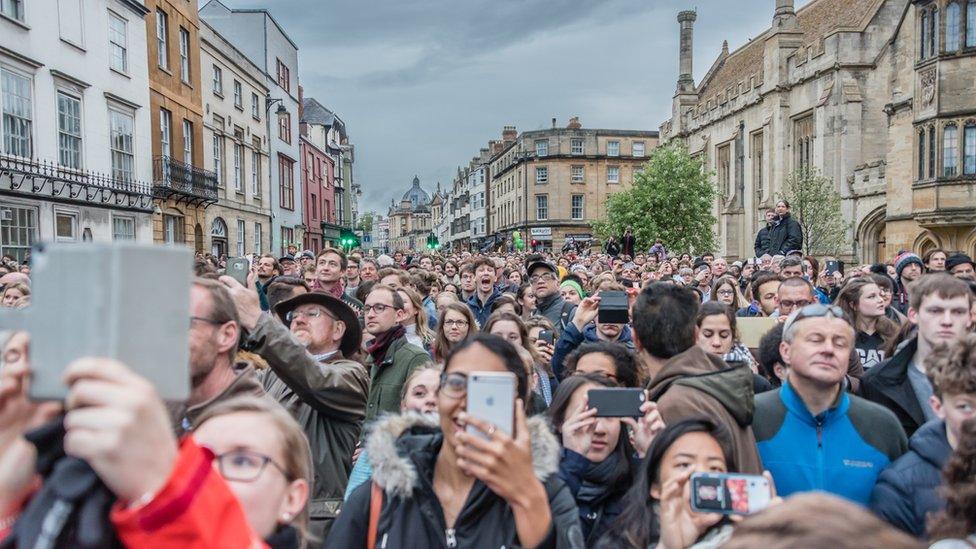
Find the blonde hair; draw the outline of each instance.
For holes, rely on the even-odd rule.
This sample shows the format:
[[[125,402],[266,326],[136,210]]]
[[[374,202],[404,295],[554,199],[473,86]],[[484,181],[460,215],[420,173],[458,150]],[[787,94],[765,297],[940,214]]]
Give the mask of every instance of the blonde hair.
[[[309,503],[314,484],[311,450],[305,433],[290,413],[277,403],[267,398],[248,395],[230,398],[205,409],[196,422],[196,429],[212,418],[238,413],[256,413],[268,418],[279,435],[283,460],[282,464],[287,477],[293,480],[302,479],[308,483],[310,495],[301,510],[289,524],[298,531],[303,547],[314,540],[308,529],[309,517]]]
[[[415,310],[415,327],[417,335],[421,338],[425,345],[429,347],[434,342],[436,335],[428,326],[428,317],[420,296],[415,290],[404,286],[396,289],[396,292],[400,292],[408,297]]]

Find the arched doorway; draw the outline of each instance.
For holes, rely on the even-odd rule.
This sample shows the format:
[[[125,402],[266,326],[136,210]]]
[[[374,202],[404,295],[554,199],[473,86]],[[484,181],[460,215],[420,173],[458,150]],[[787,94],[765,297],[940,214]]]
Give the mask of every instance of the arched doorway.
[[[194,228],[194,248],[195,252],[202,253],[204,248],[202,227],[198,222]]]
[[[885,226],[886,210],[885,206],[880,206],[867,215],[862,221],[857,233],[858,243],[858,251],[861,263],[876,263],[886,259],[886,239]]]
[[[211,250],[212,255],[219,258],[225,255],[227,251],[227,234],[228,232],[226,223],[221,218],[217,217],[213,222],[211,228],[212,245]]]

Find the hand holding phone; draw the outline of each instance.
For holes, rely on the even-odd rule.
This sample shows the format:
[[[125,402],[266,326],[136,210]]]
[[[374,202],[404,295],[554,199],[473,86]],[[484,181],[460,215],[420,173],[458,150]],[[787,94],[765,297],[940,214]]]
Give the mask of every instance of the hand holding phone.
[[[513,435],[515,399],[517,385],[515,375],[510,372],[473,372],[468,376],[467,385],[467,413],[473,417],[488,423],[509,436]],[[466,426],[467,432],[488,439],[485,433],[471,425]]]
[[[637,388],[606,388],[604,389],[589,389],[587,398],[590,407],[597,409],[595,417],[622,417],[637,418],[644,415],[641,408],[647,398],[644,390]]]
[[[247,280],[250,268],[249,261],[245,258],[230,258],[227,263],[226,274],[244,286],[247,286]]]
[[[765,476],[728,473],[696,473],[691,476],[691,510],[702,513],[710,513],[746,515],[753,514],[767,508],[773,497],[770,480]]]

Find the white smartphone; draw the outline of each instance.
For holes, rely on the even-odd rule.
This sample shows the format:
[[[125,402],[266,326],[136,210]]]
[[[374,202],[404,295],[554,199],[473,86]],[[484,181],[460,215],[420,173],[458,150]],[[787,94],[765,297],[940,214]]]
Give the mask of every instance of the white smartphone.
[[[691,508],[695,512],[746,515],[758,512],[766,508],[771,500],[771,492],[768,480],[764,476],[729,473],[696,473],[691,476]]]
[[[517,383],[515,375],[510,372],[473,372],[468,376],[467,387],[467,413],[476,418],[494,425],[498,430],[512,436],[514,431],[514,409]],[[484,433],[468,424],[467,432],[488,438]]]

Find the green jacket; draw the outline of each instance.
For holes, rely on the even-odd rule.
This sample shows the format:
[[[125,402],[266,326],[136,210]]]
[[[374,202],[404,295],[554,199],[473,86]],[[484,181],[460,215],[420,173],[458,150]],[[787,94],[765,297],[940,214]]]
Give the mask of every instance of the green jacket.
[[[399,413],[402,388],[407,378],[415,369],[424,364],[432,361],[430,355],[421,348],[407,342],[405,336],[394,341],[390,346],[383,361],[376,365],[370,356],[366,363],[370,370],[370,385],[366,416],[366,424],[370,423],[384,413]]]
[[[341,503],[351,467],[351,457],[359,439],[366,410],[366,398],[369,391],[369,381],[366,369],[362,364],[344,358],[338,353],[320,363],[314,359],[284,325],[267,314],[262,314],[250,336],[254,346],[253,351],[268,362],[270,369],[264,372],[263,385],[268,394],[291,412],[307,436],[310,445],[315,479],[309,506],[312,519],[334,519]]]

